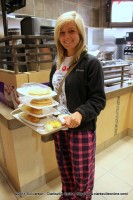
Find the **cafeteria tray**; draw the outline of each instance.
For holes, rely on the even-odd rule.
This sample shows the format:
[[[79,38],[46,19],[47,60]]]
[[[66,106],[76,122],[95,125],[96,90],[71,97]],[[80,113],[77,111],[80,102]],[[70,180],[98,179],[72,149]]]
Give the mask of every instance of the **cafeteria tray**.
[[[42,136],[46,135],[46,136],[54,133],[59,131],[60,130],[64,129],[66,127],[62,126],[58,128],[54,128],[50,131],[46,130],[45,127],[46,126],[38,126],[30,125],[32,124],[25,122],[27,121],[22,120],[22,118],[20,118],[20,113],[22,113],[22,112],[18,107],[17,109],[11,112],[10,114],[16,119],[28,127],[35,131],[41,135],[44,135]],[[58,121],[57,117],[56,117],[52,115],[51,118],[51,120],[57,119]],[[48,120],[50,119],[48,116]],[[43,120],[46,121],[46,119]]]

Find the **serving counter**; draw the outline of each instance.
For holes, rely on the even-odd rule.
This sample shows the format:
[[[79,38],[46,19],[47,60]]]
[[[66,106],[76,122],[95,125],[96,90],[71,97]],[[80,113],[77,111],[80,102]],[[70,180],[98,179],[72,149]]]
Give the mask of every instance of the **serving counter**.
[[[133,125],[132,121],[133,117],[133,89],[132,85],[128,85],[127,83],[124,83],[122,88],[120,85],[116,85],[111,87],[105,87],[105,89],[107,101],[105,109],[103,110],[98,118],[97,125],[97,152],[99,152],[103,150],[117,141],[122,137],[126,136],[128,134],[132,136],[133,136]]]
[[[15,190],[21,192],[31,191],[57,177],[59,174],[57,167],[56,161],[53,141],[45,143],[41,141],[41,135],[21,123],[10,115],[10,113],[13,110],[2,103],[0,103],[0,163],[1,169],[6,176],[12,184]],[[122,88],[119,86],[105,87],[107,102],[106,108],[103,110],[98,118],[97,125],[97,152],[101,151],[128,134],[133,135],[133,125],[132,121],[133,115],[133,91],[132,86],[125,83]]]
[[[41,140],[41,135],[38,134],[9,115],[12,109],[6,107],[4,104],[0,103],[0,165],[3,171],[6,176],[10,181],[14,187],[16,191],[31,191],[36,188],[55,178],[59,175],[58,173],[55,156],[54,146],[52,141],[44,144]]]

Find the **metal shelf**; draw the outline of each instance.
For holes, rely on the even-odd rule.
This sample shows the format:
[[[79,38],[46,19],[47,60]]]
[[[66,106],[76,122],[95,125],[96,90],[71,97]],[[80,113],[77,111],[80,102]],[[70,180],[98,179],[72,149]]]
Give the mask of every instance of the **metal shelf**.
[[[56,52],[56,48],[54,43],[53,36],[39,35],[40,36],[30,35],[25,35],[27,36],[22,35],[20,36],[16,35],[8,36],[4,38],[0,39],[0,60],[1,68],[4,69],[9,69],[9,68],[17,74],[21,71],[20,70],[19,66],[24,65],[26,69],[29,65],[30,66],[36,67],[34,71],[40,71],[42,64],[50,63],[52,62]]]
[[[124,64],[118,64],[118,62],[115,66],[115,64],[111,65],[110,63],[110,65],[102,66],[104,75],[104,85],[106,86],[110,86],[114,85],[119,84],[122,86],[123,86],[123,82],[127,80],[128,78],[128,73],[126,72],[131,71],[127,68],[131,65],[126,63]]]

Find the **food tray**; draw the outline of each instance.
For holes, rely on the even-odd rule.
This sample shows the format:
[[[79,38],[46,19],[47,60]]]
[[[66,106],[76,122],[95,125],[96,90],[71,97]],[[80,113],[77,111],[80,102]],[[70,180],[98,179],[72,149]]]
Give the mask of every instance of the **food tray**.
[[[41,135],[46,135],[46,136],[59,131],[60,130],[64,129],[66,127],[62,126],[59,128],[53,128],[53,130],[51,131],[47,131],[44,126],[36,126],[29,123],[28,123],[21,118],[20,117],[20,113],[22,113],[22,112],[19,108],[15,110],[10,113],[13,117],[28,127],[35,131]],[[51,121],[53,119],[58,119],[53,116],[51,116]],[[47,120],[48,120],[50,119],[48,116]],[[46,119],[43,120],[46,122]]]
[[[58,110],[52,107],[51,109],[51,107],[49,108],[40,109],[42,110],[42,114],[37,114],[33,113],[28,110],[27,111],[27,106],[23,104],[21,104],[18,106],[20,110],[26,113],[39,118],[45,117],[50,115],[54,115],[52,114],[56,115],[60,114]]]
[[[52,104],[43,106],[36,106],[31,104],[30,101],[34,98],[30,98],[23,96],[24,97],[19,97],[19,99],[22,105],[23,104],[24,104],[33,108],[40,109],[42,109],[56,106],[60,103],[56,102],[58,101],[52,100]]]
[[[22,95],[36,99],[48,98],[56,96],[57,94],[56,92],[51,90],[51,88],[43,84],[36,83],[32,82],[34,83],[27,83],[23,84],[20,88],[17,88],[17,92],[21,95]],[[48,94],[42,95],[41,96],[37,95],[33,95],[29,94],[29,90],[34,89],[38,89],[42,88],[40,89],[44,88],[48,88],[52,91]]]

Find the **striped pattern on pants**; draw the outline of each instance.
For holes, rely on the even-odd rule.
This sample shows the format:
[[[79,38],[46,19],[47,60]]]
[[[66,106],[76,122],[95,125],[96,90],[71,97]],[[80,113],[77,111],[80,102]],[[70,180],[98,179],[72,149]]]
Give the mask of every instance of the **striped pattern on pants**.
[[[91,199],[91,195],[93,188],[94,182],[95,160],[95,151],[96,141],[95,132],[87,131],[71,131],[65,130],[67,131],[61,131],[56,134],[55,135],[55,144],[56,156],[59,169],[61,175],[62,187],[62,196],[60,199],[78,200],[80,199],[85,200],[89,200]]]

